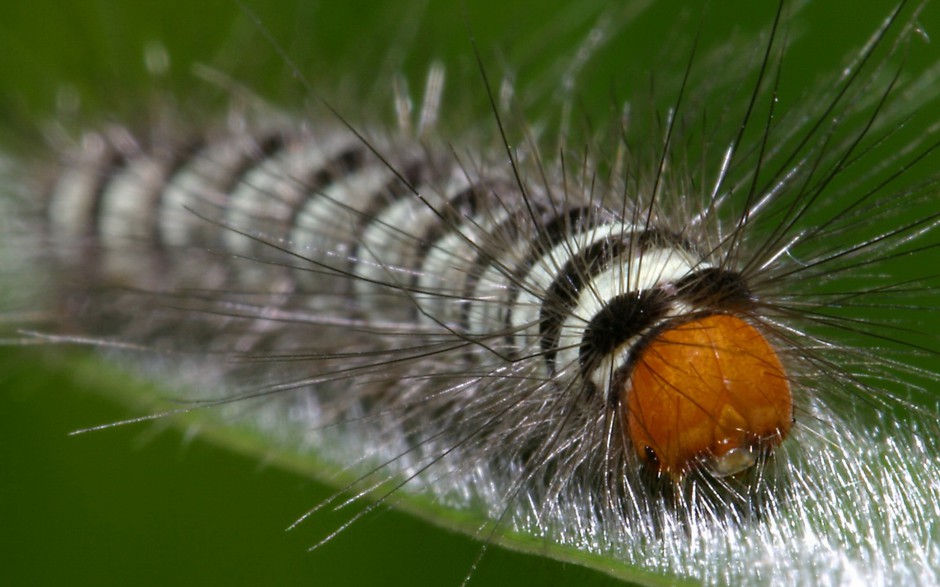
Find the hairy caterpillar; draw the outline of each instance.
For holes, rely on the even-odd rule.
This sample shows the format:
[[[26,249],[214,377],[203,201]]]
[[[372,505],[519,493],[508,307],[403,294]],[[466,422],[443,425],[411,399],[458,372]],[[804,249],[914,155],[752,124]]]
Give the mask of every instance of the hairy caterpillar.
[[[929,192],[924,191],[920,193],[916,192],[907,193],[899,192],[900,195],[894,201],[896,206],[887,210],[878,210],[874,217],[880,220],[889,219],[895,219],[899,218],[899,210],[898,206],[905,204],[917,205],[917,210],[923,210],[928,223],[925,228],[929,227],[929,222],[932,218],[931,214],[935,214],[936,210],[930,207],[932,201],[929,197]],[[851,431],[836,431],[837,433],[836,438],[840,439],[841,444],[837,445],[840,448],[853,446],[853,442],[847,440],[850,436]],[[898,300],[907,300],[902,294],[901,292],[890,289],[885,292],[891,295],[887,299],[894,302],[895,307],[896,306],[901,304]],[[829,399],[830,401],[841,398],[844,399],[849,398],[853,399],[858,398],[860,394],[852,394],[835,392]],[[901,393],[902,390],[897,390],[882,396],[871,396],[866,399],[875,399],[879,400],[886,399],[891,399],[891,394]],[[797,348],[792,352],[799,353],[808,353],[815,352],[815,356],[820,356],[818,352],[821,349],[807,349]],[[846,471],[838,471],[831,472],[833,479],[842,479],[849,473]],[[800,128],[797,122],[793,122],[791,118],[786,123],[782,123],[785,128]],[[928,252],[920,253],[919,258],[923,260],[922,262],[928,262],[925,260],[934,258],[929,256],[930,249],[924,249]],[[770,155],[764,156],[763,155],[755,158],[756,161],[774,161]],[[695,212],[694,208],[690,210],[676,210],[672,212],[677,214],[684,212],[690,216]],[[837,459],[832,462],[837,465],[841,462],[851,462],[851,455],[848,456],[849,461],[840,461],[836,458],[839,455],[832,456],[831,454],[828,458]],[[822,151],[829,154],[836,153],[840,152],[837,147],[831,147],[830,149]],[[836,251],[824,252],[828,249],[815,248],[816,251],[825,251],[821,254],[835,255]],[[793,259],[793,262],[797,263],[802,262],[806,263],[806,260],[801,258],[796,254]],[[825,479],[808,479],[807,483],[821,483]],[[885,427],[884,422],[880,423],[876,422],[874,423],[870,423],[868,424],[877,428],[879,426]],[[857,123],[849,128],[859,128],[858,125],[863,124],[864,117],[861,120],[856,122]],[[760,131],[763,131],[765,127],[757,124],[758,132],[758,136],[762,136]],[[878,48],[884,49],[886,46],[890,48],[890,43],[881,43]],[[874,236],[882,233],[878,231],[882,229],[875,228],[871,234]],[[859,323],[866,328],[873,328],[874,324]],[[927,294],[936,291],[932,289],[926,289],[921,293]],[[927,540],[922,543],[929,547],[933,544],[930,540]],[[927,378],[928,382],[933,381],[933,376],[928,373]],[[805,446],[810,445],[810,439],[806,439],[806,442],[799,446]],[[875,87],[885,88],[885,84],[876,84]],[[716,580],[716,578],[705,576],[704,578],[708,580]],[[922,311],[917,313],[918,318],[926,313]],[[881,253],[885,259],[888,259],[888,253]],[[899,117],[898,119],[904,119],[900,114],[895,114],[894,116]],[[864,287],[864,286],[857,284],[852,284],[857,288]],[[823,471],[820,469],[810,469],[816,471],[821,474]],[[887,575],[888,578],[897,576],[889,573]],[[840,365],[831,365],[832,368],[837,369]],[[925,492],[929,490],[929,488],[922,488],[921,491]],[[929,534],[931,526],[928,525],[926,530]],[[912,230],[909,234],[912,236],[917,232]],[[841,409],[847,409],[847,406],[837,406]],[[684,66],[684,61],[680,61],[679,70],[683,64]],[[663,543],[667,545],[672,543],[667,540]],[[691,150],[694,148],[690,145],[685,146]],[[748,95],[748,90],[744,90],[744,95]],[[931,406],[927,405],[924,409],[931,409]],[[900,438],[906,438],[903,434],[897,437]],[[868,136],[880,136],[875,133]],[[667,102],[667,106],[672,105],[672,102]],[[838,344],[849,344],[843,341]],[[831,101],[835,98],[827,96]],[[930,395],[928,393],[927,400],[929,402]],[[723,148],[728,145],[722,144],[721,147]],[[930,572],[929,566],[925,571]],[[853,366],[860,369],[860,365]],[[803,400],[812,399],[804,397]],[[817,243],[814,247],[820,247]],[[872,276],[863,274],[867,277],[872,277]],[[864,184],[864,181],[858,180],[863,184]],[[802,490],[808,492],[807,488]],[[796,536],[790,535],[792,539]],[[863,86],[856,86],[856,88],[861,87],[865,87]],[[661,140],[661,136],[656,138]],[[864,431],[860,435],[864,436]],[[732,576],[735,578],[740,578],[737,576]],[[823,105],[827,104],[824,100]],[[913,376],[914,372],[909,373]],[[815,211],[816,207],[814,206],[813,210]],[[838,349],[829,349],[833,351]],[[892,120],[889,116],[888,120]],[[924,274],[923,270],[920,274]],[[877,274],[873,275],[877,278]],[[924,304],[928,302],[920,302]],[[804,405],[803,409],[807,409]],[[489,452],[493,452],[491,448]],[[920,219],[924,221],[924,218]],[[910,221],[914,223],[914,220]],[[911,305],[914,305],[912,301]],[[928,388],[927,392],[930,392]],[[798,417],[798,423],[799,421],[799,415]],[[686,48],[687,52],[688,48]],[[903,226],[902,222],[901,226]]]

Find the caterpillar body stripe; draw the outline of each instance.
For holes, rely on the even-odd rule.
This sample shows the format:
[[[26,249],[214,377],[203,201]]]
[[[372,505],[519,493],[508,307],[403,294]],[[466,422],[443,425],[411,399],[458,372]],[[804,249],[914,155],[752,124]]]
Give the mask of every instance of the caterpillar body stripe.
[[[54,321],[23,336],[136,350],[178,367],[187,402],[230,418],[249,413],[254,427],[343,468],[354,492],[372,490],[380,500],[409,493],[482,514],[485,541],[507,529],[647,568],[715,583],[811,580],[821,572],[838,584],[859,574],[877,582],[932,581],[937,542],[929,504],[935,503],[933,428],[936,370],[911,366],[920,356],[935,357],[935,339],[915,332],[927,302],[909,301],[937,293],[929,278],[897,279],[888,271],[896,258],[935,259],[937,220],[935,180],[912,181],[907,173],[933,153],[932,128],[911,145],[889,151],[898,122],[914,116],[897,96],[891,61],[915,35],[903,3],[815,105],[777,109],[776,96],[783,60],[778,24],[762,42],[755,76],[742,75],[736,88],[745,103],[714,119],[702,115],[686,94],[724,90],[690,76],[668,102],[662,125],[639,146],[626,123],[613,149],[569,149],[549,156],[536,139],[511,142],[511,129],[468,150],[398,130],[344,124],[324,114],[286,124],[235,114],[208,131],[142,135],[119,125],[84,134],[73,149],[64,150],[46,202],[50,273],[56,273]],[[915,498],[882,508],[882,497],[906,486],[912,478],[918,487]],[[893,320],[865,318],[864,312],[883,305],[897,313]],[[891,422],[892,409],[910,409],[911,423]],[[493,122],[507,122],[510,115],[494,106]],[[898,340],[909,330],[925,344]],[[847,170],[868,167],[849,181]]]

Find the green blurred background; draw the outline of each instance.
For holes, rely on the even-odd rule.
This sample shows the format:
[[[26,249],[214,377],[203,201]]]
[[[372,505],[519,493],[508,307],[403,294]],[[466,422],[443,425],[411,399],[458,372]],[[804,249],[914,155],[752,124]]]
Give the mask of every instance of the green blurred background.
[[[459,585],[480,553],[480,543],[391,510],[365,518],[321,550],[305,552],[349,514],[323,515],[286,533],[290,523],[333,491],[303,476],[264,464],[264,455],[242,454],[184,434],[166,423],[147,423],[75,436],[70,431],[146,413],[111,399],[125,385],[101,366],[102,375],[50,351],[0,350],[0,585],[283,585]],[[277,104],[299,104],[307,92],[235,1],[77,1],[0,2],[0,131],[11,150],[28,147],[30,129],[57,116],[92,121],[147,116],[153,95],[180,95],[180,108],[224,106],[224,94],[193,75],[191,63],[209,64]],[[481,113],[485,96],[476,76],[467,24],[471,25],[489,69],[498,79],[506,62],[515,66],[522,87],[551,73],[558,57],[568,55],[594,20],[578,15],[599,13],[556,1],[468,1],[465,14],[457,0],[424,6],[416,2],[248,2],[249,7],[312,81],[338,80],[338,97],[356,93],[360,79],[372,80],[387,62],[405,75],[416,95],[431,59],[441,59],[449,68],[448,98]],[[582,78],[580,104],[589,116],[606,117],[614,81],[636,77],[664,43],[676,43],[678,56],[688,51],[688,38],[670,36],[677,22],[694,32],[698,19],[681,20],[684,8],[694,13],[700,2],[663,3],[642,17],[594,60]],[[813,3],[802,21],[805,37],[787,66],[810,82],[839,64],[845,52],[865,39],[892,2],[853,4],[851,19],[844,18],[845,3]],[[491,547],[474,573],[473,584],[605,585],[616,581],[580,567]],[[774,7],[744,0],[714,5],[705,29],[706,42],[717,42],[735,27],[751,30],[770,21]],[[172,61],[168,76],[156,80],[143,68],[144,50],[157,41],[166,47]],[[369,101],[387,110],[373,117],[389,121],[392,99],[381,91]],[[923,19],[929,33],[940,34],[935,6]],[[142,393],[129,381],[129,396]]]

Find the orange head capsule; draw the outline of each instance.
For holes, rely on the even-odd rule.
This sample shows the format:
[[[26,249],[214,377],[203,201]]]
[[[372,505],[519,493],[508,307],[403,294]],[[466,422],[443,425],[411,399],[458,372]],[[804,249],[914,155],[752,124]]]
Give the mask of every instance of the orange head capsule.
[[[792,422],[792,399],[788,380],[776,352],[760,332],[743,320],[727,314],[715,314],[686,322],[658,333],[639,352],[629,379],[621,390],[621,408],[629,437],[640,456],[666,475],[678,480],[697,463],[704,463],[716,476],[732,475],[753,466],[759,452],[778,445],[788,435]]]

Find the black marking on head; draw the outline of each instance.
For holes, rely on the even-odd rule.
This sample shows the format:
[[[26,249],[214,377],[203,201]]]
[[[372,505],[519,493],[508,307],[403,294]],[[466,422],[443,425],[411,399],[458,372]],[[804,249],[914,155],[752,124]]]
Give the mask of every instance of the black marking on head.
[[[624,233],[617,238],[606,238],[592,244],[577,252],[568,260],[546,292],[540,312],[540,341],[549,373],[554,375],[556,368],[555,362],[561,330],[567,315],[576,305],[582,291],[596,276],[610,268],[615,261],[620,260],[625,266],[640,261],[644,252],[654,248],[677,247],[690,252],[691,246],[675,234],[659,229],[650,229],[639,232]]]
[[[676,296],[698,309],[710,309],[727,311],[734,310],[746,310],[754,305],[752,294],[743,277],[740,273],[719,268],[706,268],[689,274],[676,282],[675,286],[677,291]]]
[[[752,296],[742,276],[738,273],[717,268],[705,268],[691,273],[672,284],[664,284],[658,288],[615,298],[591,320],[582,341],[580,357],[581,372],[587,386],[593,389],[594,383],[588,378],[600,358],[632,338],[636,338],[624,362],[615,368],[611,378],[613,387],[621,386],[630,375],[637,358],[645,347],[662,332],[686,322],[716,313],[745,311],[753,305]],[[694,307],[691,312],[664,320],[676,299],[683,301]],[[617,397],[607,398],[616,404]]]
[[[593,387],[589,374],[596,369],[601,360],[626,342],[637,337],[642,337],[666,316],[670,306],[670,297],[662,290],[658,288],[636,292],[631,292],[614,297],[591,320],[585,330],[580,347],[579,358],[580,370],[583,379],[588,387]],[[635,345],[630,354],[631,358],[635,353]]]

